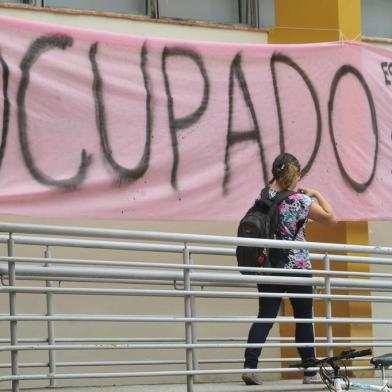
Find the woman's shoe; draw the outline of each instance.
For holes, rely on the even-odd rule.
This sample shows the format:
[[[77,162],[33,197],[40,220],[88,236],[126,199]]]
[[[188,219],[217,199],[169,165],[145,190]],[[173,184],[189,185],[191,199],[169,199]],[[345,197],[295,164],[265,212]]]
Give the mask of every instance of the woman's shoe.
[[[312,376],[304,376],[303,380],[303,384],[323,384],[323,381],[318,373]]]
[[[262,385],[263,383],[259,375],[255,373],[251,372],[244,372],[241,377],[242,377],[242,379],[245,383],[247,385]],[[251,369],[244,369],[247,370],[253,370]]]

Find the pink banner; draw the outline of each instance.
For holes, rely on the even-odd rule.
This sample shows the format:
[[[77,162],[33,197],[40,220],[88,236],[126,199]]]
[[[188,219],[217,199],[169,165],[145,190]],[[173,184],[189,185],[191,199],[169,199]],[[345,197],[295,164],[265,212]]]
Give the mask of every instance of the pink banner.
[[[45,217],[175,220],[238,221],[270,177],[270,167],[275,156],[281,151],[291,152],[299,158],[305,171],[302,185],[320,190],[333,204],[340,220],[383,220],[392,218],[392,52],[355,42],[302,45],[247,45],[163,40],[64,27],[0,17],[0,116],[2,127],[0,154],[0,213]]]

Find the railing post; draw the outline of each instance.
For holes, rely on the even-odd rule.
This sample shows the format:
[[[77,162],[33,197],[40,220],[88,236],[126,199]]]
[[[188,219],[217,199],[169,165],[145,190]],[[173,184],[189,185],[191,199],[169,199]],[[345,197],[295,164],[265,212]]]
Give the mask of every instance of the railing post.
[[[251,0],[250,5],[250,24],[253,26],[258,28],[260,23],[259,16],[259,4],[258,0]]]
[[[195,348],[192,351],[192,365],[193,365],[192,369],[194,370],[198,370],[199,366],[198,356],[198,352]],[[190,299],[191,313],[191,317],[193,318],[197,317],[196,304],[196,300],[195,296],[191,296]],[[191,323],[192,337],[192,343],[196,345],[198,341],[197,324],[193,323]],[[191,266],[192,262],[192,256],[193,255],[189,254],[189,263]],[[196,376],[194,376],[194,377],[194,382],[198,381]],[[193,290],[193,286],[191,285],[190,284],[191,290]]]
[[[193,341],[192,336],[192,322],[186,320],[185,325],[185,334],[186,344],[192,344]],[[185,317],[189,319],[192,315],[191,306],[191,297],[188,295],[184,295]],[[192,356],[193,356],[193,348],[186,348],[186,370],[189,371],[193,370]],[[184,268],[184,291],[191,291],[190,271],[188,268]],[[183,262],[185,266],[190,266],[190,257],[189,250],[186,243],[184,245],[183,258]],[[194,379],[194,375],[187,375],[187,392],[193,392],[194,388],[193,387]]]
[[[155,19],[159,19],[159,0],[148,0],[148,2],[146,2],[146,14],[151,17]]]
[[[10,324],[10,338],[11,346],[17,346],[18,342],[17,337],[17,321],[11,319]],[[16,286],[16,282],[15,261],[8,261],[8,268],[9,286]],[[10,316],[16,316],[17,313],[16,308],[16,292],[10,290],[9,295],[9,312]],[[18,376],[18,351],[12,349],[11,354],[11,362],[12,376]],[[9,233],[8,246],[8,257],[14,257],[15,252],[14,249],[14,241],[12,237],[12,233]],[[19,380],[12,380],[12,392],[19,392]]]
[[[333,347],[331,346],[333,342],[333,324],[328,322],[326,326],[327,330],[328,356],[333,356]],[[332,303],[331,299],[326,299],[325,305],[326,307],[326,316],[327,320],[332,318]],[[325,277],[325,295],[331,295],[331,278],[328,273]],[[330,258],[327,252],[324,257],[324,269],[326,272],[330,272]]]
[[[55,375],[56,371],[56,358],[54,350],[49,350],[48,354],[49,356],[49,375],[51,376]],[[55,345],[55,335],[54,322],[49,320],[47,323],[48,339],[48,345]],[[47,316],[52,316],[54,313],[54,301],[52,293],[48,292],[46,295],[47,307]],[[49,248],[47,245],[45,252],[45,258],[51,259],[51,253]],[[50,377],[50,387],[56,387],[56,380]],[[46,287],[53,287],[52,281],[46,280]],[[50,267],[51,263],[48,261],[45,265],[45,267]]]

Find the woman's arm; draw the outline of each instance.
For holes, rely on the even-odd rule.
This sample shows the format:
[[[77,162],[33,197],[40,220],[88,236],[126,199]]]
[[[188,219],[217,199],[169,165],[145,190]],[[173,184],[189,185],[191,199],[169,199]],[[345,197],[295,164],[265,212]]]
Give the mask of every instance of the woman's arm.
[[[315,190],[307,188],[301,188],[300,192],[305,194],[316,199],[318,203],[312,203],[309,210],[309,218],[319,223],[324,224],[333,224],[337,223],[336,216],[332,207],[328,201],[321,195],[321,193]]]

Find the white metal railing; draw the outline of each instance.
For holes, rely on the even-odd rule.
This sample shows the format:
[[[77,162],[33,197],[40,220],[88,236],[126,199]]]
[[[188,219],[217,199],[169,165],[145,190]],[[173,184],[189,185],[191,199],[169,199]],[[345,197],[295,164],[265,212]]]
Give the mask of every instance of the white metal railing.
[[[202,349],[242,349],[246,347],[271,347],[275,348],[304,346],[327,347],[330,351],[335,347],[344,347],[355,344],[365,347],[392,347],[392,339],[340,337],[334,338],[332,328],[333,324],[392,324],[392,318],[365,318],[335,317],[332,312],[332,301],[392,302],[392,297],[387,295],[392,289],[390,273],[371,273],[331,270],[331,262],[392,265],[392,248],[354,245],[248,239],[232,237],[71,227],[0,223],[0,243],[7,244],[7,253],[0,257],[1,293],[9,297],[9,312],[0,314],[0,322],[9,324],[9,337],[0,339],[0,354],[6,352],[10,354],[10,363],[0,363],[0,369],[8,369],[8,374],[0,376],[0,381],[11,382],[13,392],[18,391],[20,380],[49,380],[51,387],[60,379],[111,378],[169,376],[186,376],[188,392],[192,392],[195,377],[199,375],[242,373],[242,367],[220,369],[212,368],[214,364],[238,364],[243,359],[233,358],[198,358]],[[231,315],[207,317],[198,315],[195,301],[200,298],[255,299],[261,296],[311,298],[325,303],[326,317],[316,317],[312,319],[295,319],[289,316],[261,320],[282,323],[298,322],[327,325],[327,336],[316,338],[315,343],[294,343],[292,338],[271,338],[264,344],[247,344],[245,337],[226,337],[218,338],[198,336],[197,325],[205,323],[243,323],[262,322],[258,318]],[[287,248],[307,248],[318,253],[311,253],[311,259],[323,261],[323,269],[311,271],[312,277],[294,276],[305,271],[283,270],[288,276],[258,275],[241,275],[233,260],[236,245],[251,245]],[[182,314],[159,315],[111,314],[56,314],[55,296],[84,295],[101,297],[164,298],[181,298],[184,302]],[[56,324],[62,322],[98,322],[135,323],[153,322],[157,325],[184,324],[184,337],[166,338],[158,335],[151,338],[121,337],[56,337]],[[135,350],[179,350],[184,353],[182,359],[129,360],[125,361],[111,360],[59,361],[55,355],[67,351],[85,352],[91,350]],[[59,248],[133,251],[141,253],[135,260],[112,260],[93,258],[53,257],[52,250]],[[314,294],[262,293],[238,289],[254,287],[256,283],[270,284],[305,285],[313,284],[316,289]],[[154,366],[154,370],[125,372],[63,373],[58,368],[86,367],[135,366]],[[17,311],[17,297],[22,294],[30,294],[45,301],[46,314],[26,314]],[[25,338],[20,336],[19,324],[26,322],[46,322],[47,336],[40,338]],[[32,351],[49,353],[47,361],[26,362],[20,360],[19,354]],[[224,265],[202,264],[195,262],[198,255],[223,256],[226,260]],[[43,250],[43,256],[16,256],[16,250],[27,245]],[[166,262],[143,261],[144,256],[152,252],[160,252],[167,256]],[[260,372],[294,372],[299,370],[277,366],[273,368],[256,370]],[[262,361],[272,363],[299,359],[295,358],[263,358]],[[368,292],[370,294],[334,293],[334,289]],[[53,282],[73,282],[73,287],[61,287]],[[338,254],[346,252],[367,254],[367,257]],[[116,283],[126,287],[103,287],[107,283]],[[166,365],[180,366],[174,370],[164,370]],[[372,369],[368,366],[354,366],[350,369]],[[372,291],[386,292],[386,295],[372,295]],[[39,368],[48,368],[46,373],[35,372]],[[29,373],[21,372],[28,367]]]

